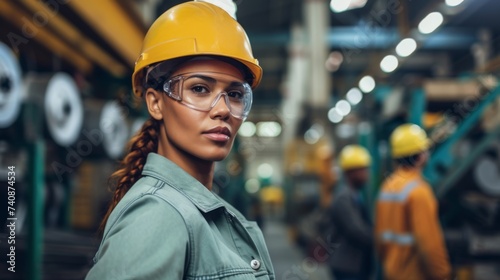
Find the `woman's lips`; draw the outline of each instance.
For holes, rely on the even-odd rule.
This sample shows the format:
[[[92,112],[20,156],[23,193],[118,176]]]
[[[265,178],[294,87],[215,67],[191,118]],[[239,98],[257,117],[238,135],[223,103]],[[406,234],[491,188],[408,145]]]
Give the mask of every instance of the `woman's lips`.
[[[206,137],[212,140],[217,141],[224,142],[229,140],[231,136],[231,132],[230,131],[227,127],[219,126],[220,127],[216,127],[202,133],[206,136]]]
[[[225,142],[229,140],[231,138],[228,135],[220,133],[204,133],[205,136],[210,139],[216,141]]]

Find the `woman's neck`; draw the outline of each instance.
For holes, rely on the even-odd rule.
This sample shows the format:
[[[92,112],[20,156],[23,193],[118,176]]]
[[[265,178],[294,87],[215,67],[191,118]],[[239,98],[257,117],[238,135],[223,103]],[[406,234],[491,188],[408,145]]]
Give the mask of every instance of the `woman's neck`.
[[[161,145],[159,145],[158,149],[158,153],[176,164],[182,169],[205,186],[208,190],[212,189],[214,170],[215,165],[213,161],[204,161],[200,159],[186,153],[180,153],[170,152]]]

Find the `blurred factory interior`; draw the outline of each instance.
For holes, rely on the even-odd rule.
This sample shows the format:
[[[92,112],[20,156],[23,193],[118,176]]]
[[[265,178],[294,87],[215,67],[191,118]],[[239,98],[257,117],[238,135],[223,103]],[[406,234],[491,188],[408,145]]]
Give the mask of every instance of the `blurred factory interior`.
[[[338,151],[347,144],[359,143],[369,150],[374,163],[370,170],[370,183],[367,189],[368,204],[372,207],[382,180],[393,168],[389,154],[388,136],[401,123],[409,122],[421,125],[435,143],[424,173],[434,190],[440,206],[439,213],[453,268],[459,279],[500,279],[500,88],[497,81],[500,73],[500,1],[494,0],[308,0],[236,0],[237,19],[247,32],[254,52],[264,70],[263,83],[255,90],[252,112],[241,128],[230,156],[216,166],[216,191],[249,218],[262,224],[278,279],[330,279],[324,264],[310,253],[317,244],[317,214],[329,205],[342,179],[337,162]],[[153,20],[165,10],[184,1],[154,0],[101,1],[95,0],[0,0],[0,194],[2,223],[9,218],[8,205],[16,209],[16,274],[7,271],[9,227],[0,228],[0,279],[83,279],[99,243],[96,231],[110,198],[107,181],[123,154],[128,140],[147,118],[147,110],[132,100],[130,77],[146,31]],[[15,200],[7,191],[8,186],[15,187]],[[289,278],[297,268],[303,278]],[[15,185],[8,177],[15,171]]]

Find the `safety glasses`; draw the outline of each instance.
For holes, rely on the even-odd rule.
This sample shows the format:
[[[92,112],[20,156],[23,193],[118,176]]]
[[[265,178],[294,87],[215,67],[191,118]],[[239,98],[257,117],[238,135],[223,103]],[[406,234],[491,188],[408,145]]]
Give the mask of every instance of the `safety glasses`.
[[[194,73],[186,73],[175,76],[164,82],[161,89],[171,98],[192,109],[205,112],[209,111],[223,98],[233,117],[244,120],[248,115],[250,111],[253,99],[253,95],[251,87],[247,82],[241,81],[234,77],[225,74],[214,72],[198,72]],[[158,85],[161,85],[161,80]]]

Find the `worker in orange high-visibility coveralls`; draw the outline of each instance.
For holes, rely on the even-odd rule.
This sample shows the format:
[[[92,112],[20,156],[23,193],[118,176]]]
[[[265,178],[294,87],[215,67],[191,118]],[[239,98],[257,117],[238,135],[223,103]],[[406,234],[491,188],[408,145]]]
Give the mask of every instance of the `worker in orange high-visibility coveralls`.
[[[437,279],[442,280],[451,279],[451,270],[442,232],[438,218],[437,202],[430,186],[422,177],[421,172],[428,158],[428,150],[430,142],[424,130],[415,124],[403,124],[395,129],[390,138],[390,143],[393,157],[397,165],[396,170],[384,181],[377,200],[375,224],[375,236],[376,250],[383,266],[384,279],[391,280],[416,280]]]

